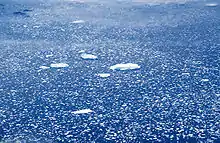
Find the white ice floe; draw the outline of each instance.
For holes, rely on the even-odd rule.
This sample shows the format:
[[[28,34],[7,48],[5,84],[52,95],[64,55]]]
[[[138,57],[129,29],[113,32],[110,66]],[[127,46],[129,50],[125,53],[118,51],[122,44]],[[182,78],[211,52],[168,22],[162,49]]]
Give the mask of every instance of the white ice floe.
[[[110,76],[110,74],[106,73],[100,73],[96,75],[103,78],[106,78]]]
[[[208,4],[204,4],[209,7],[215,7],[219,5],[216,3],[206,3]]]
[[[90,109],[84,109],[82,110],[74,111],[71,113],[76,114],[84,114],[94,112]]]
[[[55,68],[62,68],[70,66],[69,65],[65,63],[53,63],[55,64],[51,64],[50,67]]]
[[[85,21],[83,20],[74,20],[76,21],[72,21],[71,23],[76,24],[85,23]]]
[[[49,69],[51,67],[45,66],[40,66],[40,69]]]
[[[97,56],[90,54],[82,53],[81,56],[82,59],[89,60],[94,60],[98,58]]]
[[[137,64],[129,63],[125,63],[127,64],[117,64],[110,67],[111,70],[127,70],[140,69],[140,66]]]

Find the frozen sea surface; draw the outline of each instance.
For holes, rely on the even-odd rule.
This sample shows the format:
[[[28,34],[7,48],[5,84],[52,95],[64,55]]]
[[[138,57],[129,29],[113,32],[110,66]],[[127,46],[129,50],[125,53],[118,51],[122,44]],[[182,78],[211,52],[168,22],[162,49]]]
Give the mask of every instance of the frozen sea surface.
[[[0,140],[10,143],[18,142],[37,143],[65,143],[69,142],[80,143],[148,143],[181,142],[220,143],[220,137],[220,23],[220,8],[218,0],[116,0],[112,1],[96,0],[0,0]],[[139,67],[131,71],[131,67]],[[129,66],[125,63],[135,64]],[[83,58],[83,53],[88,55]]]

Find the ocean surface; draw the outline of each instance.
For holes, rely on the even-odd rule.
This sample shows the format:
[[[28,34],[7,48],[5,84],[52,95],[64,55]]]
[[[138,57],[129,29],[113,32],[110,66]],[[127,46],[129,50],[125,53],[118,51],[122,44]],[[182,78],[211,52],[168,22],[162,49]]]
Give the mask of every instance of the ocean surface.
[[[102,0],[0,0],[0,143],[7,143],[186,143],[220,143],[220,1],[216,0]]]

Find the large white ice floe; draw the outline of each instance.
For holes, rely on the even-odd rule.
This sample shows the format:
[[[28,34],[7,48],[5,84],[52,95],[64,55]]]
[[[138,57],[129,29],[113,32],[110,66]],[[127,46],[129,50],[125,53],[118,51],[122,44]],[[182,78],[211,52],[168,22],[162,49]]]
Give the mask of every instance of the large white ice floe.
[[[69,65],[65,63],[54,63],[50,65],[50,67],[55,68],[62,68],[70,66]]]
[[[98,58],[98,57],[92,54],[90,54],[82,53],[81,56],[82,59],[89,60],[94,60]]]
[[[110,76],[110,74],[108,73],[100,73],[96,75],[103,78],[106,78]]]
[[[83,110],[74,111],[71,113],[76,114],[84,114],[94,112],[90,109],[81,109]]]
[[[111,70],[129,70],[140,69],[140,66],[137,64],[129,63],[125,63],[127,64],[117,64],[110,67]]]

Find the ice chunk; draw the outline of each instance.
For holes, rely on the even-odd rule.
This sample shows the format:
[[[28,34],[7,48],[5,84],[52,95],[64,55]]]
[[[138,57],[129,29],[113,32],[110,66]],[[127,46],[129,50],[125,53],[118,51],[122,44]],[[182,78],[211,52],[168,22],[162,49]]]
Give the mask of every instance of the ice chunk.
[[[211,7],[215,7],[219,5],[216,3],[207,3],[206,6]]]
[[[55,64],[51,64],[50,67],[55,68],[62,68],[70,66],[69,65],[65,63],[53,63]]]
[[[106,78],[110,76],[110,74],[106,73],[100,73],[96,75],[103,78]]]
[[[49,69],[51,67],[45,66],[40,66],[40,69]]]
[[[124,64],[117,64],[110,67],[111,70],[128,70],[139,69],[140,67],[138,64],[128,63]]]
[[[34,28],[40,28],[40,26],[36,25],[34,26],[32,27]]]
[[[81,50],[77,53],[85,53],[85,50]]]
[[[71,113],[76,114],[84,114],[94,112],[90,109],[84,109],[82,110],[74,111]]]
[[[97,56],[90,54],[83,53],[82,55],[81,53],[81,58],[85,59],[86,60],[94,60],[98,58]]]
[[[48,54],[50,55],[46,55],[46,58],[52,57],[54,55],[52,54]]]
[[[74,20],[76,21],[72,21],[71,23],[76,24],[85,23],[85,21],[83,20]]]

